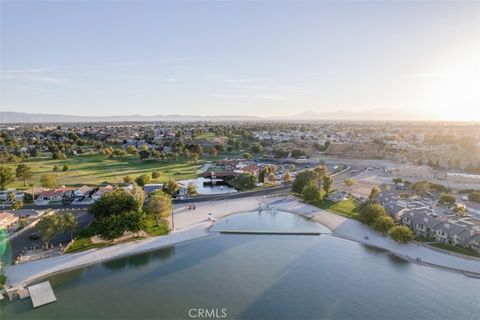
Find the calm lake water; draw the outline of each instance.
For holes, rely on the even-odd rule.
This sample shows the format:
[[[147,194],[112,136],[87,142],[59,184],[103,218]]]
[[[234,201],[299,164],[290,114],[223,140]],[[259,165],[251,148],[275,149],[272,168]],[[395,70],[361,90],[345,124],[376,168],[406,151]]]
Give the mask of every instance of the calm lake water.
[[[278,233],[311,234],[330,233],[329,229],[314,221],[302,217],[296,214],[272,209],[267,209],[265,210],[240,213],[225,217],[212,226],[210,230],[216,232],[233,232],[256,233]]]
[[[0,319],[187,319],[190,308],[226,308],[227,318],[262,319],[477,319],[480,313],[480,280],[453,273],[405,262],[383,252],[346,240],[327,235],[314,236],[213,234],[209,237],[149,253],[99,264],[49,278],[58,299],[55,303],[33,310],[30,300],[2,303]]]
[[[198,194],[204,195],[213,194],[222,194],[226,193],[239,192],[236,189],[228,185],[222,181],[218,181],[215,183],[211,183],[209,179],[199,178],[195,178],[197,179],[193,179],[178,181],[185,185],[191,183],[195,184]]]

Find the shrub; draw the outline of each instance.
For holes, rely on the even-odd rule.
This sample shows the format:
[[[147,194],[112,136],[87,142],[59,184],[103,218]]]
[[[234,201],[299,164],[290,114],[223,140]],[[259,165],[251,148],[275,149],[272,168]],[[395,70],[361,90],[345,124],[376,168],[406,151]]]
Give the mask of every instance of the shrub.
[[[455,196],[454,196],[450,194],[442,194],[439,200],[439,203],[444,204],[452,205],[454,204],[456,200]]]
[[[413,240],[414,238],[414,233],[406,226],[398,225],[393,227],[392,227],[389,232],[390,235],[392,239],[399,243],[407,243]]]
[[[468,198],[470,201],[480,203],[480,192],[476,191],[474,192],[472,192],[468,197]]]
[[[360,221],[368,225],[372,225],[375,221],[378,218],[386,215],[386,209],[381,205],[377,202],[373,201],[368,201],[360,207]]]
[[[149,175],[145,174],[138,176],[135,180],[135,181],[138,185],[142,187],[146,184],[147,184],[151,181],[151,177]]]

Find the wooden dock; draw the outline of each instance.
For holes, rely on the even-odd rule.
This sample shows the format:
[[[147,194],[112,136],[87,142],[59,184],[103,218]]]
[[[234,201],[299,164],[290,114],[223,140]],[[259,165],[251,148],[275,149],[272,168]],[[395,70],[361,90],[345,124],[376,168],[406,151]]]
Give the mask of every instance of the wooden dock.
[[[41,283],[28,287],[28,291],[29,291],[33,306],[35,308],[51,303],[56,301],[56,298],[49,282],[50,281],[46,281]]]

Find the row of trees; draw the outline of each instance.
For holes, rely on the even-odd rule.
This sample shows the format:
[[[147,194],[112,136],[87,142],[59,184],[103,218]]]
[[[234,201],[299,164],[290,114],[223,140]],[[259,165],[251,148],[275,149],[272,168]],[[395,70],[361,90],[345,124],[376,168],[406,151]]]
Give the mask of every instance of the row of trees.
[[[27,184],[27,180],[31,179],[33,175],[32,170],[28,165],[22,163],[17,166],[15,171],[8,167],[0,166],[0,189],[4,190],[5,189],[17,179],[22,180],[25,187]],[[57,178],[56,174],[45,174],[40,176],[40,183],[42,187],[50,188],[54,188],[58,185]],[[68,166],[64,165],[62,170],[64,171],[68,170]],[[57,169],[53,171],[58,171]]]
[[[386,210],[375,198],[379,191],[378,187],[373,187],[368,200],[360,206],[359,212],[360,214],[359,218],[361,222],[368,225],[377,231],[383,234],[389,233],[392,239],[400,243],[406,243],[414,239],[414,233],[408,227],[401,225],[396,225],[393,219],[388,215]]]

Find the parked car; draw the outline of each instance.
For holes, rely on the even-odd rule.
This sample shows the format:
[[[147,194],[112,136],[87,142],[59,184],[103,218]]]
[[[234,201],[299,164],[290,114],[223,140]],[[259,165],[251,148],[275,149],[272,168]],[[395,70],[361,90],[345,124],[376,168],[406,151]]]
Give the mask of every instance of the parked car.
[[[38,240],[40,237],[38,233],[34,233],[29,236],[30,240]]]

